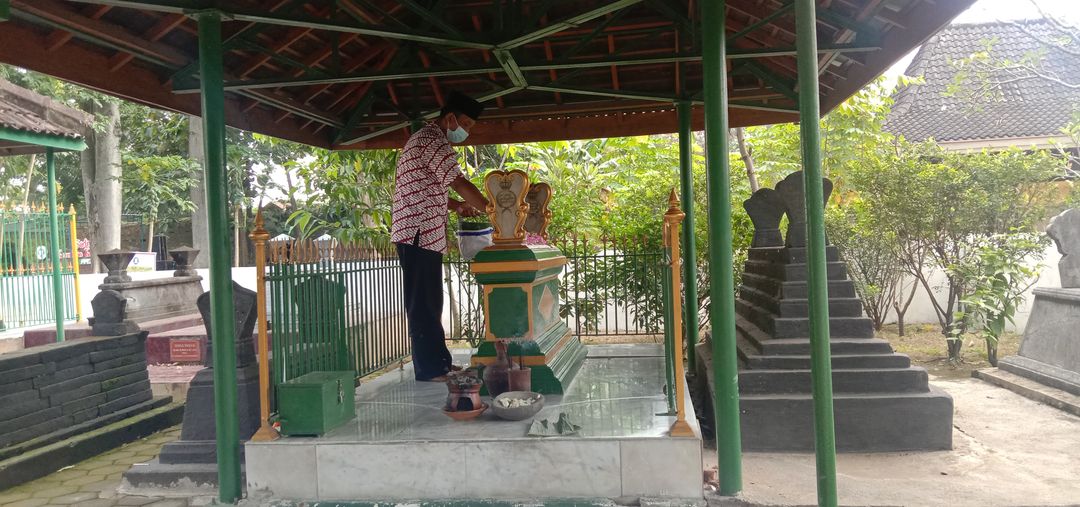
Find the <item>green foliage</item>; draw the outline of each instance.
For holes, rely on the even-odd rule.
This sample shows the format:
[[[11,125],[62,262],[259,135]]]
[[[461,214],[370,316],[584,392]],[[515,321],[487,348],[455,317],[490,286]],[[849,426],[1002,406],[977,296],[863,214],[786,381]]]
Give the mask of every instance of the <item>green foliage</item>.
[[[302,207],[294,211],[289,220],[301,237],[314,237],[327,233],[343,241],[352,241],[388,234],[389,230],[395,166],[398,154],[398,150],[386,150],[355,152],[334,152],[318,149],[312,161],[289,163],[288,168],[295,168],[301,180],[303,193],[308,196]]]
[[[964,291],[965,295],[960,302],[960,310],[956,312],[955,320],[962,324],[954,328],[952,339],[959,339],[962,332],[973,328],[986,342],[989,361],[994,366],[998,365],[996,354],[998,341],[1007,324],[1013,324],[1014,315],[1024,299],[1024,294],[1037,280],[1039,266],[1031,264],[1033,260],[1041,259],[1046,246],[1046,240],[1043,235],[1030,233],[1009,233],[980,238],[973,246],[972,254],[961,263],[949,267],[950,273],[965,284]]]
[[[146,222],[161,224],[162,230],[167,230],[169,226],[189,217],[195,206],[190,197],[190,189],[196,182],[196,165],[186,158],[174,155],[166,156],[129,157],[124,160],[125,168],[123,175],[123,195],[124,213],[140,214]]]
[[[865,200],[857,198],[838,206],[831,206],[826,209],[826,227],[830,239],[838,248],[847,264],[848,274],[853,282],[866,314],[874,323],[875,329],[881,329],[901,294],[904,270],[897,260],[899,247],[896,234],[887,230],[880,230],[875,226],[869,205]]]

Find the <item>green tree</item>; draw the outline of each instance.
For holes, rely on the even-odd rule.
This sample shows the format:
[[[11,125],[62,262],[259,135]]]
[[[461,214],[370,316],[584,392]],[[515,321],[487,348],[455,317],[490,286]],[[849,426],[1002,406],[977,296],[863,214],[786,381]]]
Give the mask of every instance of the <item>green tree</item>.
[[[167,231],[170,226],[183,219],[187,219],[194,207],[190,197],[191,186],[195,184],[195,166],[188,159],[176,155],[164,156],[130,157],[125,160],[124,182],[124,212],[140,215],[148,226],[146,244],[150,245],[155,232],[155,227],[160,225],[161,230]]]

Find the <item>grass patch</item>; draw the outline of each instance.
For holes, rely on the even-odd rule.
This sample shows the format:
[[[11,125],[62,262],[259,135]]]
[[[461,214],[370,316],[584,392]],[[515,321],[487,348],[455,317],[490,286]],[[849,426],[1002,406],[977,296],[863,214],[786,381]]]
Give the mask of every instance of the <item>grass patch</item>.
[[[950,362],[947,357],[946,338],[941,334],[939,325],[933,324],[905,325],[905,336],[900,337],[895,324],[889,324],[877,333],[877,337],[887,340],[897,352],[909,355],[915,365],[924,367],[933,375],[948,378],[963,378],[970,377],[973,370],[989,367],[984,339],[975,335],[964,335],[964,343],[961,353],[962,358],[960,363],[956,364]],[[1021,339],[1021,334],[1007,332],[1001,337],[998,347],[998,359],[1017,353]]]

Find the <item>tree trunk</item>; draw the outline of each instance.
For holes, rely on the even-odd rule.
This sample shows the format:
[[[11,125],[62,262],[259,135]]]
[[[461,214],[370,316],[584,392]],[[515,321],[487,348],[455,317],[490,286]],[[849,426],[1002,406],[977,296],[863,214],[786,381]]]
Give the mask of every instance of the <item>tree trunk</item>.
[[[210,243],[205,194],[205,183],[203,131],[202,119],[193,115],[188,115],[188,158],[198,164],[198,173],[196,177],[196,183],[191,187],[190,196],[195,208],[191,212],[192,247],[201,251],[192,264],[196,268],[209,268],[209,253]]]
[[[122,174],[119,146],[120,114],[118,102],[111,101],[98,105],[91,101],[83,105],[84,110],[102,119],[105,127],[101,130],[87,130],[86,139],[89,149],[80,155],[80,170],[83,182],[87,216],[88,234],[90,239],[92,268],[95,273],[100,267],[97,254],[121,247],[122,188],[120,179]]]
[[[907,310],[909,309],[918,288],[918,284],[915,282],[912,283],[912,289],[905,302],[901,305],[899,300],[894,301],[894,309],[897,315],[898,335],[901,337],[905,336],[904,318]]]
[[[155,221],[151,220],[148,224],[147,235],[147,246],[146,251],[153,251],[153,241],[155,230]]]
[[[986,343],[987,347],[987,355],[990,366],[996,367],[998,366],[997,353],[998,346],[989,340],[988,339]]]
[[[22,203],[22,214],[19,227],[16,247],[15,252],[15,268],[17,274],[22,274],[23,268],[23,256],[25,237],[25,233],[29,196],[30,191],[32,187],[32,179],[35,163],[36,165],[36,154],[31,154],[29,157],[25,188]]]
[[[745,140],[745,135],[744,128],[740,127],[734,129],[741,158],[743,161],[746,169],[751,190],[751,194],[759,189],[759,184],[757,180],[755,167],[751,151]]]

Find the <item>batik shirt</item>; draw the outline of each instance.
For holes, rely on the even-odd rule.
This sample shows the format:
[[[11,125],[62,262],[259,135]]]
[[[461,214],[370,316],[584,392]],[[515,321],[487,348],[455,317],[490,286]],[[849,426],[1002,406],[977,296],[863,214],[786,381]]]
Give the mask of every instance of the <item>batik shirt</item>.
[[[447,250],[446,230],[448,211],[448,190],[450,185],[462,172],[457,160],[457,154],[451,147],[444,131],[434,123],[428,123],[410,137],[399,157],[396,168],[396,181],[393,200],[391,236],[392,242],[412,244],[419,232],[418,247],[445,254]]]

